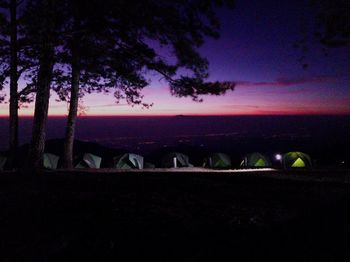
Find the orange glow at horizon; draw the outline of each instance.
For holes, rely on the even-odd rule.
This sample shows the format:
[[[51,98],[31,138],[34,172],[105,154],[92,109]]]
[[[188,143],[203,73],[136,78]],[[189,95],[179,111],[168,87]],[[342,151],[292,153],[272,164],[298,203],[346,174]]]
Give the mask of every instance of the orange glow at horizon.
[[[84,115],[89,116],[162,116],[185,115],[219,115],[223,116],[258,115],[345,115],[350,114],[350,103],[347,103],[348,95],[338,94],[333,96],[321,97],[308,95],[312,90],[305,88],[286,87],[282,89],[274,87],[268,87],[260,88],[252,87],[236,88],[236,90],[223,96],[205,96],[202,103],[194,102],[189,98],[177,98],[170,95],[167,88],[155,87],[145,88],[145,102],[154,103],[152,107],[148,109],[144,109],[139,106],[132,106],[122,103],[116,104],[113,96],[98,94],[87,95],[83,98],[82,103],[86,110]],[[52,94],[50,102],[49,113],[50,116],[67,116],[67,104],[63,102],[56,102],[56,95]],[[34,112],[34,102],[25,108],[19,109],[19,116],[33,116]],[[0,104],[0,116],[4,117],[8,116],[8,104]]]

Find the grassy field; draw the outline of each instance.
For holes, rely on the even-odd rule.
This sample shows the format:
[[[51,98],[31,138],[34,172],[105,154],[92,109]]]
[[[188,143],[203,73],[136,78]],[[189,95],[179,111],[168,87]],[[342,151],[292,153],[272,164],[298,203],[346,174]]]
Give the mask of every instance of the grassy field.
[[[350,172],[325,170],[321,171],[288,172],[271,170],[246,172],[236,171],[179,170],[156,170],[144,172],[88,171],[69,171],[47,172],[37,176],[7,172],[0,175],[0,261],[204,261],[288,261],[350,261],[350,248],[347,240],[350,234],[350,185],[347,178]]]

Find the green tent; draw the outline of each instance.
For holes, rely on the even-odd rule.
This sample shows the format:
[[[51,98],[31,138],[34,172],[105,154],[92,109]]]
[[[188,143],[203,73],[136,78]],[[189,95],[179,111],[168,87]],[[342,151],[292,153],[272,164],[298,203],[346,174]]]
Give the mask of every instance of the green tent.
[[[3,156],[0,156],[0,171],[3,170],[7,161],[7,158]]]
[[[76,166],[76,168],[100,168],[101,163],[102,159],[101,157],[94,155],[90,153],[85,153],[87,154],[84,154],[83,158]]]
[[[176,152],[172,152],[164,156],[161,161],[161,166],[165,168],[180,167],[193,167],[193,165],[189,163],[189,158],[188,156],[181,153]]]
[[[282,161],[284,169],[285,168],[311,168],[312,166],[312,162],[310,156],[304,153],[300,152],[289,152],[284,155]]]
[[[208,157],[204,159],[204,163],[203,165],[204,167],[217,168],[230,168],[232,165],[230,156],[227,155],[223,153],[214,153]]]
[[[272,166],[270,161],[268,157],[260,153],[255,152],[247,155],[244,157],[240,165],[242,166],[240,167],[255,168],[259,168],[270,167]]]
[[[49,153],[45,153],[44,155],[43,164],[45,168],[50,169],[57,169],[59,158],[59,156],[52,154]]]
[[[143,169],[144,163],[144,159],[142,156],[135,154],[126,153],[126,154],[121,155],[114,158],[114,167],[120,169]]]

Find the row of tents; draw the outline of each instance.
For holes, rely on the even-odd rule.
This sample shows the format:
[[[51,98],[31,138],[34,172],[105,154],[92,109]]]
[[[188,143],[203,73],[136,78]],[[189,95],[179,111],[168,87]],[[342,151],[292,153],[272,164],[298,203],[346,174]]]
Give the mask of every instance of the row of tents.
[[[282,156],[278,154],[275,160],[279,162],[278,166],[286,169],[293,168],[312,168],[312,162],[310,156],[304,153],[300,152],[288,152]],[[247,154],[242,160],[239,167],[246,168],[267,168],[273,166],[271,159],[267,155],[260,153],[254,152],[256,153]],[[203,165],[212,168],[228,168],[232,166],[230,157],[228,155],[221,153],[213,153],[210,157],[206,158]]]
[[[240,168],[266,168],[276,166],[276,159],[277,161],[277,166],[287,169],[300,168],[312,168],[312,162],[310,156],[301,152],[290,152],[283,155],[277,155],[273,162],[267,155],[255,152],[244,156],[240,164]],[[144,157],[137,154],[126,153],[113,158],[113,168],[120,169],[135,169],[156,168],[154,164],[144,161]],[[161,160],[160,167],[165,168],[193,167],[187,155],[177,152],[173,152],[164,155]],[[223,153],[214,153],[203,159],[203,167],[207,168],[228,169],[233,167],[230,156]],[[101,167],[102,158],[96,155],[87,152],[76,164],[75,168],[88,168],[97,169]],[[55,155],[56,154],[45,153],[43,163],[44,167],[48,169],[57,169],[59,166],[59,156]],[[0,171],[4,168],[7,158],[0,156]]]

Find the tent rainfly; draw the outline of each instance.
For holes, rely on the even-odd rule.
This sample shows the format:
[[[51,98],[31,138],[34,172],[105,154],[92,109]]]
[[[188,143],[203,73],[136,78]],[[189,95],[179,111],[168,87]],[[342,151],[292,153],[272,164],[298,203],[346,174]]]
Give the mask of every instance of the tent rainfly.
[[[100,168],[101,163],[102,159],[101,157],[94,155],[90,153],[85,153],[87,154],[84,154],[83,158],[76,166],[76,168]]]
[[[127,153],[116,157],[113,159],[114,163],[114,167],[120,169],[143,169],[144,165],[144,159],[142,156],[135,154]]]
[[[3,156],[0,156],[0,171],[3,170],[7,161],[7,158]]]
[[[312,162],[310,156],[304,153],[300,152],[289,152],[284,155],[282,160],[283,166],[283,167],[288,169],[291,168],[311,168],[312,166]]]
[[[230,156],[227,155],[223,153],[213,153],[208,157],[204,159],[204,163],[203,165],[204,167],[217,168],[230,168],[232,165]]]
[[[268,157],[260,153],[255,152],[247,155],[244,157],[240,165],[241,167],[254,168],[259,168],[270,167],[272,166],[270,161]]]
[[[170,153],[164,156],[161,161],[161,165],[163,168],[182,167],[193,167],[193,165],[189,163],[189,158],[188,156],[181,153],[175,152],[171,153]]]
[[[59,156],[53,154],[47,153],[44,154],[43,162],[44,168],[51,169],[57,169],[59,158]]]

